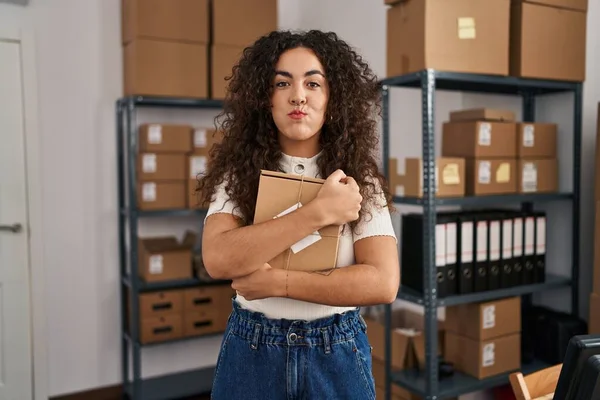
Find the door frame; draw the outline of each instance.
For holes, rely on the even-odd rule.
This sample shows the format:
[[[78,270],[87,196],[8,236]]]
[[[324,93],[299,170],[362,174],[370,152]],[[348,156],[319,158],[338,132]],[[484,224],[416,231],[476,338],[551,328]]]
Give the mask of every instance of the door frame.
[[[29,258],[31,310],[30,308],[32,360],[31,359],[33,394],[35,400],[48,400],[47,338],[46,331],[45,278],[43,262],[43,237],[42,192],[41,165],[40,161],[41,147],[40,132],[38,122],[38,86],[34,34],[32,30],[21,26],[0,26],[0,40],[20,43],[22,65],[24,134],[25,134],[27,207],[29,226],[24,232],[29,234]]]

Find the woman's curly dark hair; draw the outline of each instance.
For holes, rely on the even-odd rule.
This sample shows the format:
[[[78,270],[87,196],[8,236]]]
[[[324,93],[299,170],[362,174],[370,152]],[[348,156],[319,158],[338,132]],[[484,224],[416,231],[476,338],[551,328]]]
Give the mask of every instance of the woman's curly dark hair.
[[[271,97],[276,64],[281,54],[288,50],[300,47],[311,49],[323,65],[330,89],[330,96],[320,139],[322,152],[317,161],[321,177],[326,177],[339,168],[357,181],[365,205],[378,194],[377,189],[383,190],[387,205],[391,208],[391,199],[385,179],[379,172],[375,154],[378,148],[377,118],[380,110],[380,92],[377,78],[362,57],[334,33],[312,30],[307,32],[275,31],[258,39],[254,44],[244,50],[238,63],[233,67],[224,104],[224,110],[216,119],[222,119],[220,126],[224,139],[210,150],[208,171],[198,180],[197,192],[201,194],[200,204],[207,204],[211,201],[217,186],[227,181],[225,191],[241,213],[245,224],[252,224],[253,221],[261,169],[281,171],[279,164],[282,156],[276,127],[271,112]],[[367,211],[362,207],[359,220]]]

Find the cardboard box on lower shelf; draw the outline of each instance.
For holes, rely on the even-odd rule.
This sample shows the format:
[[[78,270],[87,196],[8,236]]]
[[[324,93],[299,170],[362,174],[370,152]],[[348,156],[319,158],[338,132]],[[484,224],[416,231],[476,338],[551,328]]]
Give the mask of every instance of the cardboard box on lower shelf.
[[[171,314],[171,315],[156,317],[152,317],[146,318],[140,321],[140,343],[147,344],[178,339],[183,336],[183,319],[181,314]]]
[[[425,362],[425,340],[423,332],[424,328],[424,318],[422,314],[405,308],[401,308],[392,310],[391,337],[393,352],[391,352],[391,361],[392,369],[401,370],[415,368],[424,368]],[[385,326],[383,322],[384,317],[383,312],[364,316],[365,321],[368,327],[367,331],[369,341],[372,347],[372,355],[374,359],[384,362],[385,358]],[[438,353],[443,355],[443,344],[444,324],[444,320],[438,320],[439,333],[438,340]]]
[[[194,243],[191,239],[192,235],[187,235],[182,242],[178,242],[175,237],[166,237],[144,238],[139,240],[139,273],[141,278],[146,282],[153,282],[183,279],[188,279],[192,277],[192,260],[191,256]]]
[[[481,121],[461,121],[457,122],[444,122],[442,128],[442,157],[483,158],[516,158],[516,147],[517,125],[513,122]]]
[[[517,370],[521,367],[521,334],[517,333],[491,339],[480,341],[461,336],[447,330],[445,334],[444,357],[445,361],[453,363],[456,370],[472,376],[478,379],[482,379]]]
[[[487,158],[475,159],[471,158],[466,160],[465,164],[466,184],[466,194],[470,196],[502,194],[511,194],[517,192],[517,166],[516,159],[504,158]]]
[[[557,154],[557,125],[553,123],[517,123],[517,157],[522,158],[556,158]]]
[[[446,312],[445,325],[446,331],[461,335],[474,340],[486,340],[507,335],[521,332],[521,297],[511,297],[503,299],[479,303],[474,303],[447,307]]]
[[[394,195],[406,197],[423,197],[423,164],[421,158],[407,158],[404,162],[404,172],[399,172],[399,167],[398,160],[394,158],[389,158],[390,184],[391,190]],[[447,197],[462,197],[465,193],[465,160],[461,158],[455,158],[443,157],[436,159],[435,173],[436,179],[436,197],[442,198]]]
[[[153,153],[187,153],[192,151],[192,126],[188,125],[180,124],[152,123],[146,123],[139,126],[138,131],[139,151]]]
[[[528,158],[517,160],[518,175],[517,180],[518,192],[523,193],[548,193],[558,191],[558,160],[554,158]]]
[[[263,170],[260,177],[254,223],[259,223],[283,216],[307,204],[316,197],[322,185],[325,180]],[[328,270],[336,267],[338,246],[342,227],[333,225],[322,228],[296,243],[289,249],[281,253],[268,263],[274,268],[308,271]]]
[[[186,166],[185,164],[186,158],[185,154],[153,153],[143,153],[138,156],[137,168],[138,178],[141,181],[180,181],[186,179]]]
[[[146,211],[153,210],[158,210],[179,209],[186,208],[187,203],[186,188],[186,180],[177,181],[155,182],[156,181],[142,182],[138,183],[137,188],[138,209]]]

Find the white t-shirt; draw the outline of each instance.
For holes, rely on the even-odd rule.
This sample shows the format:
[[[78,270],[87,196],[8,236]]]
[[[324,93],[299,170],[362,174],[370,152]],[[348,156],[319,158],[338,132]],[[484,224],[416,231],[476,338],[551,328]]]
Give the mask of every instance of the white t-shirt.
[[[337,307],[318,304],[286,298],[270,298],[250,301],[238,294],[236,300],[242,308],[262,313],[268,318],[281,319],[313,320],[330,316],[334,314],[356,309],[356,307]],[[355,235],[349,227],[345,228],[339,242],[337,264],[338,268],[355,264],[354,249],[353,243],[366,237],[379,236],[391,236],[396,239],[388,207],[378,208],[370,208],[372,218],[367,217],[359,226]],[[321,179],[316,161],[319,155],[310,158],[294,157],[284,154],[281,163],[281,167],[285,173],[308,176]],[[208,208],[207,217],[215,213],[228,213],[241,216],[238,209],[234,209],[234,205],[221,186],[217,190],[215,198]],[[385,200],[382,195],[378,200],[385,205]]]

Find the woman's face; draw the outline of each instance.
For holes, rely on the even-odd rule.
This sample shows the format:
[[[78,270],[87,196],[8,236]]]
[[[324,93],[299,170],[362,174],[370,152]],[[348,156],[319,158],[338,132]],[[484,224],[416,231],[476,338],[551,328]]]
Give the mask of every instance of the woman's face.
[[[329,95],[329,90],[324,69],[319,60],[311,50],[306,48],[296,48],[284,52],[280,57],[276,66],[271,102],[273,118],[278,130],[279,139],[283,151],[291,155],[309,157],[317,153],[319,149],[319,135],[324,124]]]

